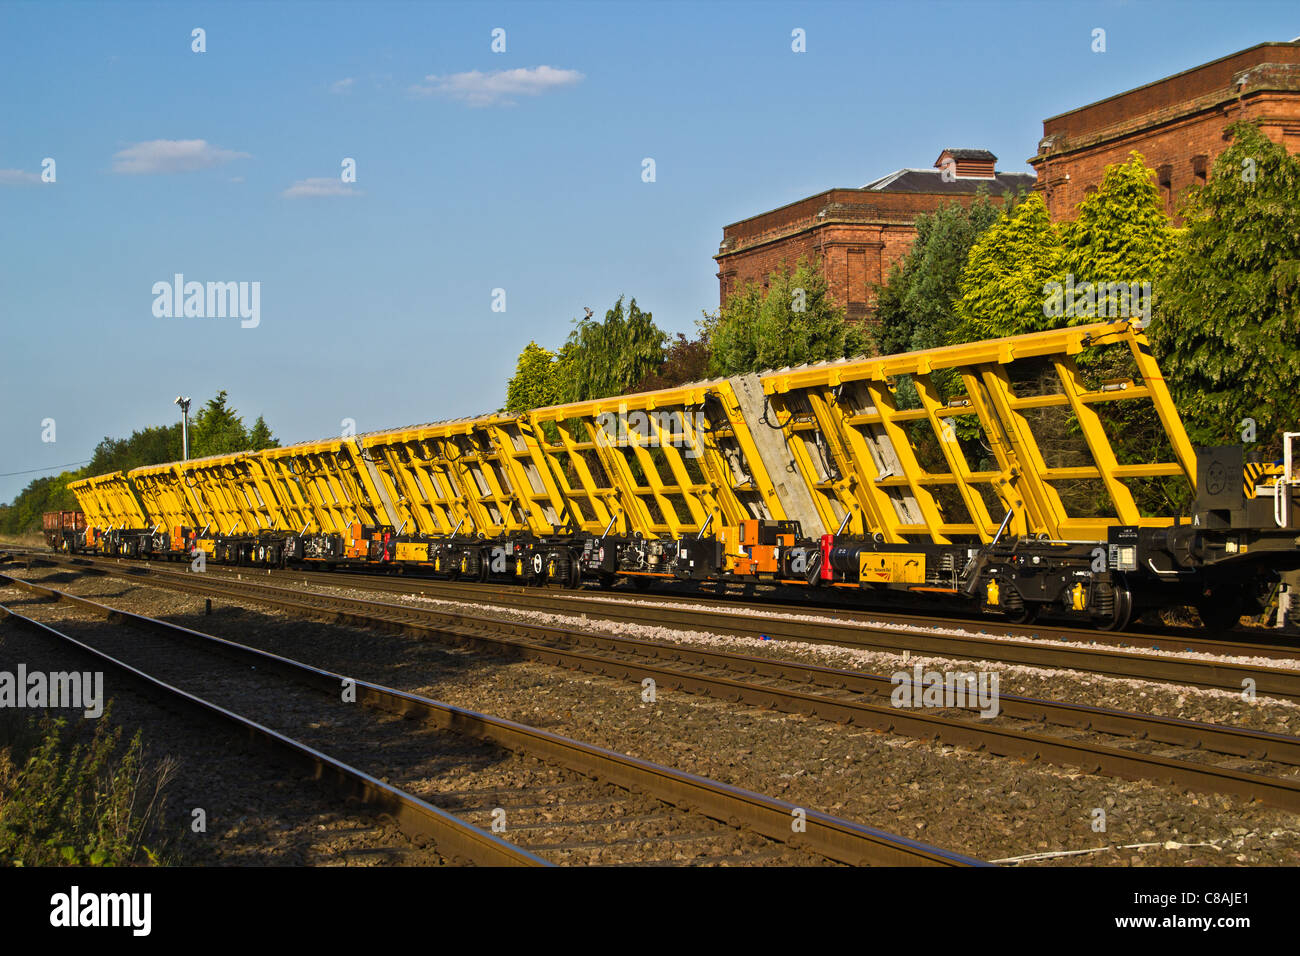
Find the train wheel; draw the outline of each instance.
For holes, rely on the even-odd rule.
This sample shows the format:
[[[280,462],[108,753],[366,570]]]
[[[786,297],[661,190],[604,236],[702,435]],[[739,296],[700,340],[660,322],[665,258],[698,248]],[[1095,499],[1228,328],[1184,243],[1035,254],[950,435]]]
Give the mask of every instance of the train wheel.
[[[1132,619],[1133,613],[1133,604],[1132,593],[1127,587],[1119,586],[1113,586],[1112,590],[1113,602],[1113,609],[1110,616],[1099,621],[1097,625],[1100,630],[1109,631],[1121,631],[1128,627]]]
[[[1039,605],[1035,604],[1023,604],[1018,607],[1013,609],[1008,609],[1005,614],[1006,621],[1013,624],[1030,624],[1037,618],[1039,610]]]
[[[580,570],[577,564],[568,552],[558,552],[550,557],[547,563],[547,581],[565,589],[574,589],[580,580]]]

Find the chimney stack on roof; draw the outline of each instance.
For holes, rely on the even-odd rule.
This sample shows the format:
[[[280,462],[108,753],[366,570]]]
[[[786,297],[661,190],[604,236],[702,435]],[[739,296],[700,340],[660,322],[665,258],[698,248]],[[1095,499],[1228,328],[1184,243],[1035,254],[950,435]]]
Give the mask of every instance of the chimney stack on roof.
[[[943,170],[950,162],[954,168],[954,172],[957,177],[991,179],[995,177],[995,165],[998,158],[989,151],[981,149],[949,148],[943,151],[935,162],[935,167]]]

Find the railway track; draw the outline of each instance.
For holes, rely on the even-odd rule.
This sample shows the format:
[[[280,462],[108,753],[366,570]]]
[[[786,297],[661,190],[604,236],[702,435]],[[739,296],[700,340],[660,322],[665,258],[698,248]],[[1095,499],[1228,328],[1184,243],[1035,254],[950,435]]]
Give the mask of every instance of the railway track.
[[[640,601],[628,602],[510,586],[446,584],[408,579],[400,583],[366,575],[364,584],[262,569],[231,569],[211,565],[205,573],[211,581],[232,579],[251,587],[257,582],[279,581],[325,588],[392,591],[465,604],[477,603],[656,627],[669,627],[732,636],[851,647],[894,654],[899,653],[1077,671],[1241,693],[1249,685],[1258,695],[1300,701],[1300,667],[1276,667],[1157,654],[1090,644],[1059,644],[962,633],[938,633],[871,623],[753,614],[729,610],[708,610]],[[67,566],[87,568],[126,577],[196,581],[196,575],[154,565],[108,559],[49,556],[35,560]],[[1277,646],[1226,645],[1215,653],[1249,657],[1273,651],[1273,659],[1283,662],[1300,659],[1279,657]],[[1203,646],[1188,648],[1197,653],[1210,653]],[[385,581],[382,587],[372,588],[372,580]],[[448,613],[448,619],[467,618]]]
[[[664,624],[685,625],[706,618],[709,631],[753,636],[757,630],[771,638],[853,646],[875,646],[859,635],[881,631],[893,635],[901,628],[960,630],[973,637],[1018,638],[1069,642],[1122,649],[1149,649],[1300,661],[1300,647],[1257,643],[1241,640],[1199,638],[1178,629],[1155,634],[1013,624],[994,619],[977,620],[889,613],[883,617],[870,611],[830,606],[791,606],[768,602],[728,601],[678,594],[651,595],[639,592],[577,592],[502,584],[482,584],[414,577],[356,573],[275,571],[271,577],[295,583],[422,595],[439,599],[507,605],[558,613],[598,613],[606,619],[643,623],[654,616]],[[820,630],[820,625],[799,618],[833,618],[824,635],[806,636],[810,625]],[[260,573],[266,569],[248,568],[245,572]]]
[[[339,623],[383,628],[475,646],[492,652],[636,682],[648,677],[665,687],[912,736],[1023,759],[1049,762],[1127,778],[1154,780],[1193,790],[1227,793],[1291,809],[1300,809],[1300,782],[1293,769],[1300,765],[1300,737],[1069,703],[1000,694],[998,719],[980,719],[976,707],[937,709],[898,708],[888,702],[894,683],[885,676],[593,632],[588,629],[536,625],[490,615],[443,611],[284,588],[224,575],[197,575],[150,568],[145,581],[198,594],[252,600],[292,614]],[[141,578],[136,568],[124,577]]]
[[[547,862],[453,816],[412,794],[376,778],[300,740],[164,680],[48,624],[15,610],[12,605],[0,603],[0,619],[6,619],[89,658],[94,664],[106,667],[136,685],[148,697],[222,724],[228,732],[254,740],[289,765],[304,769],[333,789],[340,797],[357,799],[375,812],[389,814],[404,833],[416,841],[432,841],[442,855],[453,862],[500,866],[544,866]]]
[[[819,603],[809,603],[807,595],[794,599],[773,594],[760,601],[738,595],[704,595],[671,581],[660,591],[540,588],[499,582],[487,584],[422,576],[339,569],[333,571],[291,570],[209,565],[208,572],[255,573],[288,582],[422,595],[441,599],[516,605],[557,613],[582,613],[591,605],[615,608],[601,616],[635,622],[646,617],[635,606],[652,606],[668,625],[708,616],[714,633],[742,633],[751,637],[756,629],[772,638],[871,647],[870,637],[854,637],[880,629],[891,634],[905,628],[958,630],[972,637],[1020,638],[1130,649],[1147,649],[1300,661],[1300,641],[1293,639],[1267,644],[1256,639],[1263,630],[1236,629],[1227,637],[1204,637],[1191,627],[1156,627],[1114,632],[1045,623],[1017,624],[995,617],[975,618],[938,614],[913,614],[887,608],[867,608],[847,600],[836,601],[834,592],[819,593]],[[45,549],[11,550],[14,558],[67,561],[109,560],[127,567],[141,564],[110,557],[56,555]],[[834,625],[826,637],[808,635],[809,622],[796,619],[803,617],[832,618]]]
[[[979,861],[807,808],[566,738],[552,733],[325,670],[247,646],[5,575],[0,583],[35,595],[37,606],[56,601],[97,618],[76,637],[16,611],[12,600],[0,603],[0,614],[65,642],[165,693],[252,730],[398,813],[400,822],[437,841],[461,834],[460,857],[488,863],[609,862],[807,863],[827,860],[858,865],[978,865]],[[346,745],[359,763],[383,754],[383,768],[370,775],[322,751]],[[472,787],[442,786],[452,767],[471,769]],[[421,722],[427,732],[415,736],[406,720],[376,720],[375,711]],[[464,819],[504,825],[504,839]],[[401,789],[377,777],[406,777]],[[272,724],[293,726],[293,736]],[[128,641],[119,630],[134,629]]]

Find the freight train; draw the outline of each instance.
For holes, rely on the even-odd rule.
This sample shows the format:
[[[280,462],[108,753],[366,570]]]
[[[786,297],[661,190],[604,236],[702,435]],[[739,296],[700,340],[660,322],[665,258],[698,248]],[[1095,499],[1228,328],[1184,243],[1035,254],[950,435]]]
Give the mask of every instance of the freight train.
[[[1285,434],[1281,460],[1255,462],[1248,446],[1192,448],[1142,330],[1122,320],[882,357],[858,358],[728,377],[652,392],[356,434],[265,450],[153,465],[70,484],[85,514],[85,527],[55,546],[139,558],[278,567],[355,568],[568,587],[679,581],[705,588],[793,588],[813,602],[827,591],[911,606],[937,605],[1023,622],[1043,613],[1104,629],[1120,629],[1143,609],[1193,605],[1209,627],[1224,628],[1261,605],[1282,574],[1300,567],[1300,433]]]

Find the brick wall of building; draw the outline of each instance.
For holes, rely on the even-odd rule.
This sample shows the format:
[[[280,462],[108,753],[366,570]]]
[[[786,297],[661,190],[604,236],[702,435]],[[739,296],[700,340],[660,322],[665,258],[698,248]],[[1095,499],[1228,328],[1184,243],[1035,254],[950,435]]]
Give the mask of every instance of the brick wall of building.
[[[721,302],[744,285],[754,281],[765,286],[770,272],[793,268],[800,256],[821,262],[833,298],[845,306],[851,318],[868,318],[874,306],[873,285],[883,282],[893,264],[901,260],[916,237],[914,219],[919,213],[936,211],[943,203],[956,201],[968,205],[975,196],[875,192],[858,189],[835,189],[724,227],[724,238],[716,256]]]
[[[1133,149],[1144,155],[1147,165],[1155,169],[1167,212],[1174,216],[1186,187],[1205,180],[1216,157],[1226,148],[1225,128],[1238,119],[1259,120],[1264,133],[1293,152],[1300,152],[1300,42],[1263,44],[1044,121],[1044,135],[1037,155],[1029,160],[1038,175],[1037,190],[1041,191],[1054,219],[1074,218],[1077,204],[1100,183],[1106,166],[1125,161]]]

